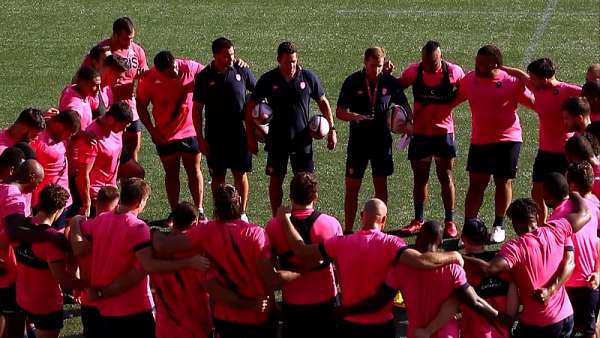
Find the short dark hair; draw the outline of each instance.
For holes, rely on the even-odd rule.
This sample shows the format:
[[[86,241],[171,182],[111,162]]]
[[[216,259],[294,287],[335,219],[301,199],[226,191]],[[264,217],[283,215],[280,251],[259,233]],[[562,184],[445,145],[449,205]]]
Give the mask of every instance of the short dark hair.
[[[157,70],[161,71],[165,70],[173,65],[175,61],[175,57],[171,52],[167,50],[163,50],[163,51],[158,52],[154,58],[154,66],[155,66]]]
[[[38,129],[36,130],[41,130],[45,129],[46,125],[45,119],[44,119],[42,111],[38,109],[29,107],[31,108],[27,108],[21,112],[15,122],[17,123],[24,124],[31,128]]]
[[[585,160],[592,158],[594,155],[593,149],[587,138],[580,135],[574,135],[568,139],[565,145],[565,149],[566,153],[575,156],[580,159]]]
[[[317,197],[318,193],[318,183],[315,176],[312,173],[302,172],[295,175],[292,179],[290,183],[290,197],[292,201],[301,205],[307,205],[315,201]]]
[[[297,49],[294,43],[293,43],[289,41],[285,41],[281,43],[280,44],[277,49],[277,56],[280,57],[284,54],[292,54],[297,53]]]
[[[123,57],[116,55],[112,54],[107,56],[104,60],[104,66],[112,68],[117,71],[120,72],[124,72],[130,69],[130,67],[127,59]]]
[[[364,59],[365,63],[368,59],[372,58],[376,59],[385,58],[386,54],[385,50],[381,47],[373,46],[375,47],[370,47],[365,50],[364,57]]]
[[[600,137],[600,121],[593,121],[595,122],[591,122],[586,128],[586,132],[591,134],[595,136],[598,140]]]
[[[173,213],[173,228],[180,230],[186,230],[197,220],[198,216],[198,211],[196,207],[192,204],[188,202],[180,202],[176,207]]]
[[[75,111],[71,110],[64,110],[52,118],[52,120],[57,122],[61,124],[68,130],[73,134],[78,132],[81,127],[79,114]]]
[[[485,224],[481,219],[475,218],[466,219],[462,231],[462,237],[466,239],[470,243],[474,245],[485,245],[489,238],[489,233],[487,228]]]
[[[60,210],[65,207],[70,196],[68,191],[64,188],[58,184],[50,183],[45,186],[41,191],[39,195],[39,201],[37,207],[39,210],[50,214]]]
[[[583,85],[582,90],[582,96],[587,97],[585,98],[599,96],[600,98],[600,79],[595,79],[597,80],[587,82]]]
[[[140,178],[128,178],[121,184],[120,203],[125,206],[133,206],[141,202],[145,198],[149,196],[151,191],[150,186],[147,182]]]
[[[578,162],[571,163],[568,167],[566,174],[569,184],[573,184],[579,193],[584,194],[590,193],[595,180],[595,176],[592,165],[587,161],[576,161]]]
[[[596,156],[600,155],[600,143],[594,134],[590,133],[587,131],[580,135],[582,136],[589,142],[594,154]]]
[[[236,190],[234,186],[227,184],[221,184],[216,190],[213,195],[214,205],[214,215],[217,220],[224,221],[233,220],[237,219],[241,217],[241,200],[240,196]]]
[[[125,102],[121,101],[112,104],[109,109],[106,113],[106,115],[112,116],[116,121],[126,123],[131,123],[133,119],[133,114],[130,106]]]
[[[134,24],[131,18],[130,18],[126,16],[118,18],[114,21],[113,26],[113,33],[116,34],[123,32],[125,32],[129,34],[133,33],[134,29]]]
[[[507,210],[506,215],[511,219],[513,223],[528,223],[537,218],[538,212],[538,206],[536,202],[531,198],[521,198],[512,202]]]
[[[22,150],[17,147],[13,146],[5,149],[0,155],[0,168],[18,168],[21,163],[25,160],[25,156]]]
[[[101,205],[105,205],[119,199],[121,197],[117,188],[113,186],[102,186],[97,193],[96,202]]]
[[[581,115],[585,117],[590,116],[590,107],[589,103],[586,98],[577,96],[572,96],[563,101],[561,105],[561,109],[567,112],[571,116],[576,116]]]
[[[34,150],[29,143],[25,142],[18,142],[12,147],[20,149],[24,155],[24,159],[26,160],[31,159],[35,159],[37,158],[36,154]]]
[[[215,54],[219,53],[221,50],[225,49],[229,49],[233,47],[234,47],[234,45],[232,41],[224,37],[219,37],[212,42],[212,53]]]
[[[102,45],[98,44],[91,48],[89,52],[89,55],[92,60],[98,61],[106,52],[110,51],[110,46],[106,45]]]
[[[567,197],[569,194],[569,185],[565,176],[557,172],[553,172],[546,175],[543,183],[543,187],[544,191],[554,198],[555,200],[560,201]]]
[[[555,74],[555,67],[551,59],[547,58],[541,58],[536,60],[535,60],[530,63],[527,68],[528,73],[532,74],[538,77],[546,79],[552,78]]]
[[[432,244],[440,242],[443,238],[443,229],[442,224],[436,221],[430,220],[424,223],[421,228],[416,240],[417,250],[422,251],[426,249],[426,245]]]
[[[494,45],[484,45],[478,50],[477,55],[481,55],[494,57],[496,61],[496,62],[499,66],[503,65],[503,58],[501,50],[496,46]]]
[[[93,68],[88,66],[85,66],[81,68],[77,71],[76,78],[79,81],[92,81],[96,78],[100,77],[100,73],[97,70]]]
[[[422,48],[422,52],[426,54],[426,55],[430,55],[434,53],[437,49],[441,48],[439,42],[431,40],[428,40]]]

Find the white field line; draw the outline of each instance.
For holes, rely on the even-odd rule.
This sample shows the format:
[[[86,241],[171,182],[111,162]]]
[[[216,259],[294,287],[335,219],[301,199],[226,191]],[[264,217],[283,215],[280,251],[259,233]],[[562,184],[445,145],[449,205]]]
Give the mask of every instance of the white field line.
[[[521,65],[525,68],[527,66],[537,49],[542,39],[549,22],[555,12],[555,10],[559,0],[549,0],[545,9],[542,17],[536,28],[534,33],[531,37],[528,47],[525,51],[523,57]]]

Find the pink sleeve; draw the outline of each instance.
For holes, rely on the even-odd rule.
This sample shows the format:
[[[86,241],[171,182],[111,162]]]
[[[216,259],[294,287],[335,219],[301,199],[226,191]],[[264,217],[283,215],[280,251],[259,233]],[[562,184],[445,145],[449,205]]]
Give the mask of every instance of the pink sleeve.
[[[254,232],[255,253],[257,258],[266,259],[271,259],[271,246],[268,238],[265,231],[261,228],[257,226]]]
[[[137,51],[138,56],[139,60],[139,68],[144,70],[148,70],[149,69],[147,63],[146,57],[144,49],[140,46],[138,46]]]
[[[150,82],[150,80],[148,74],[145,74],[139,79],[137,89],[136,96],[138,100],[138,102],[141,101],[149,101],[148,84],[146,83]]]
[[[151,244],[151,235],[150,228],[143,222],[136,224],[132,229],[130,241],[134,251],[144,248]]]
[[[456,264],[451,264],[450,267],[453,276],[454,286],[455,289],[461,287],[467,283],[466,273],[462,267]]]
[[[88,164],[94,162],[97,155],[97,146],[88,143],[84,141],[80,140],[81,141],[77,141],[76,146],[78,150],[78,154],[77,161],[81,164]]]
[[[185,232],[185,236],[190,243],[192,247],[203,247],[202,242],[205,237],[204,230],[205,225],[195,224],[197,225],[195,225]]]
[[[402,88],[406,88],[410,86],[415,82],[417,74],[417,67],[413,64],[404,70],[399,79]]]
[[[461,79],[464,78],[465,74],[463,70],[460,66],[456,65],[454,65],[452,66],[451,77],[451,81],[452,83],[456,83],[460,82]]]
[[[518,99],[519,103],[524,104],[522,105],[529,106],[530,104],[530,100],[534,98],[534,97],[533,93],[529,90],[521,80],[517,79],[514,80],[517,82],[518,90]]]
[[[328,239],[323,242],[322,247],[329,258],[334,259],[337,257],[338,253],[337,253],[339,245],[342,241],[344,237],[343,237],[337,236],[339,237],[333,237]]]
[[[406,278],[407,274],[407,268],[401,264],[397,264],[391,268],[387,274],[385,281],[385,283],[387,286],[396,290],[400,290],[402,287],[402,281]]]
[[[563,246],[568,247],[573,247],[574,244],[573,243],[572,237],[568,237],[566,241],[565,240],[565,245]]]
[[[23,195],[13,195],[6,198],[2,207],[4,209],[3,214],[5,215],[20,214],[27,215],[26,208],[27,210],[27,204],[25,199]]]
[[[315,232],[315,236],[318,240],[318,242],[322,242],[330,238],[343,235],[343,232],[340,225],[339,221],[335,218],[328,215],[321,215],[324,219],[321,227]]]
[[[547,225],[551,227],[556,233],[559,237],[563,238],[566,243],[567,239],[565,238],[570,238],[573,234],[573,229],[571,225],[568,221],[568,220],[564,218],[560,218],[560,219],[549,221]]]
[[[513,239],[505,243],[500,250],[498,254],[501,257],[505,259],[509,266],[510,269],[517,264],[520,260],[519,248],[517,244],[517,239]]]

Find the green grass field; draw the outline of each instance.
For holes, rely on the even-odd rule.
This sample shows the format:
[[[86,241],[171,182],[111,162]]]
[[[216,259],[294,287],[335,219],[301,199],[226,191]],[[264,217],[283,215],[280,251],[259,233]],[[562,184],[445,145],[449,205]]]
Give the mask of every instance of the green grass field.
[[[399,69],[418,59],[420,46],[431,38],[441,42],[446,59],[459,64],[466,70],[472,70],[477,48],[492,42],[502,48],[506,65],[522,66],[538,56],[551,57],[558,65],[558,79],[582,84],[588,64],[600,61],[600,0],[498,1],[459,0],[431,1],[258,1],[171,1],[167,2],[131,1],[6,1],[0,2],[0,103],[0,126],[5,128],[27,105],[43,108],[57,105],[60,90],[69,82],[87,50],[96,42],[110,35],[112,22],[118,16],[127,15],[135,19],[137,34],[136,40],[145,48],[150,63],[158,50],[169,49],[179,56],[207,63],[211,60],[210,43],[215,37],[226,36],[235,41],[237,55],[247,61],[257,76],[275,66],[275,49],[281,41],[289,39],[299,44],[301,64],[319,74],[333,107],[345,76],[360,68],[364,49],[372,45],[383,46]],[[316,143],[316,167],[321,186],[319,208],[343,219],[343,182],[347,133],[347,124],[340,122],[338,126],[339,146],[334,152],[327,151],[324,140]],[[394,228],[409,222],[412,217],[412,174],[405,153],[395,152],[396,173],[390,178],[389,227]],[[145,133],[141,158],[154,191],[143,217],[152,220],[165,218],[168,210],[163,184],[163,172],[149,137]],[[520,115],[524,132],[524,141],[519,173],[514,185],[514,197],[528,196],[531,184],[531,169],[537,146],[537,119],[534,112],[522,110]],[[470,133],[470,119],[467,105],[462,105],[455,114],[459,153],[456,164],[457,220],[461,223],[467,180],[465,165]],[[261,151],[254,161],[254,172],[250,175],[251,191],[248,214],[252,221],[263,225],[268,219],[270,211],[264,169],[266,154]],[[426,217],[436,219],[443,217],[438,183],[432,180]],[[480,215],[489,223],[493,216],[493,194],[489,191]],[[70,321],[62,334],[67,336],[80,334],[79,321]],[[364,200],[373,194],[368,172],[360,199]],[[205,209],[211,214],[210,196],[206,195]],[[185,187],[181,199],[191,199]],[[313,103],[311,110],[318,111]]]

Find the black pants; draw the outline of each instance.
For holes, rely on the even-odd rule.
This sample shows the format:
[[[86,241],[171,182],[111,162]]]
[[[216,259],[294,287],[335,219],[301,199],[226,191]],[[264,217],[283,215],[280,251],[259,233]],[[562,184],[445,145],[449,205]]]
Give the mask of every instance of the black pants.
[[[336,338],[395,338],[395,326],[393,320],[385,323],[368,325],[364,324],[359,324],[341,320],[339,323]]]
[[[102,335],[103,326],[102,323],[102,318],[97,308],[95,307],[85,306],[81,305],[81,319],[83,330],[83,335],[87,338],[103,338]]]
[[[532,326],[520,323],[518,324],[516,329],[512,337],[515,338],[569,338],[573,329],[573,316],[570,316],[557,323],[551,325],[545,326]]]
[[[261,324],[243,324],[215,319],[214,322],[215,328],[220,338],[273,338],[277,336],[278,324],[275,320],[268,320]]]
[[[103,337],[108,338],[129,338],[133,337],[140,338],[155,338],[155,323],[153,315],[151,311],[142,312],[142,313],[126,316],[110,317],[102,316],[103,330]]]
[[[294,305],[283,303],[282,306],[283,324],[282,329],[282,338],[302,338],[306,337],[317,338],[327,338],[334,337],[336,323],[334,313],[335,298],[325,302],[317,304],[303,305]]]

